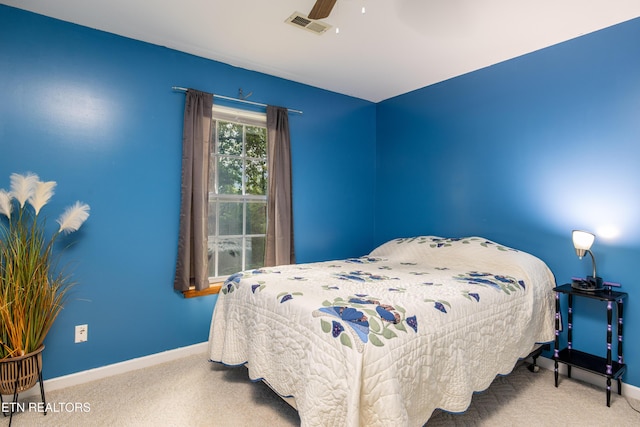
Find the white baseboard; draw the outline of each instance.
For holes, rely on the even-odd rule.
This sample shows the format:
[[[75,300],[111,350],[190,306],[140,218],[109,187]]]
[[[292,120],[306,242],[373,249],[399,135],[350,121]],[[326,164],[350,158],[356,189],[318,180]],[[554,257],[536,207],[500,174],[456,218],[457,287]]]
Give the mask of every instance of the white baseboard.
[[[579,368],[573,368],[571,372],[571,378],[588,383],[600,387],[604,390],[606,387],[606,378],[602,376],[589,372]],[[640,388],[629,384],[622,382],[622,395],[628,397],[635,399],[640,399]],[[537,365],[545,369],[553,371],[555,366],[554,360],[544,357],[539,357],[537,360]],[[567,377],[567,364],[559,363],[558,373],[563,376]],[[612,383],[612,393],[617,393],[617,386],[613,380]],[[532,362],[529,358],[527,361]]]
[[[201,343],[162,352],[92,369],[50,379],[44,381],[45,393],[51,391],[86,383],[92,381],[120,374],[174,360],[196,354],[206,353],[208,346],[207,342]],[[39,396],[40,391],[39,387],[32,387],[32,388],[20,394],[21,397],[34,396]]]

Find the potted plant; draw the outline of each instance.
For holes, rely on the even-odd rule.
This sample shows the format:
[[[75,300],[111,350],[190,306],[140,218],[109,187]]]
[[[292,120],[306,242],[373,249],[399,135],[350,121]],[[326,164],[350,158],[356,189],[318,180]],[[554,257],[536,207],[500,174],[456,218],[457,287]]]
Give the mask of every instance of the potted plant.
[[[55,243],[60,234],[76,231],[89,216],[89,205],[79,202],[67,208],[57,221],[60,227],[47,239],[46,220],[41,210],[53,196],[56,181],[43,182],[33,173],[11,175],[11,192],[0,188],[0,394],[14,394],[32,387],[41,376],[41,353],[44,347],[44,340],[64,304],[65,296],[72,285],[70,277],[57,269]]]

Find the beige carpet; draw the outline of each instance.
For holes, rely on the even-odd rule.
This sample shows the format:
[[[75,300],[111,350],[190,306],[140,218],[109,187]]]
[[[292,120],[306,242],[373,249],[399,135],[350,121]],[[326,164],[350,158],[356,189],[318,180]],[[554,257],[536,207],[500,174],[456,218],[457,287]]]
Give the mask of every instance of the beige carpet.
[[[85,384],[46,393],[47,401],[53,408],[45,417],[34,405],[40,400],[34,397],[20,400],[27,410],[14,415],[13,426],[256,426],[264,427],[297,426],[300,422],[297,412],[277,396],[265,384],[249,382],[245,368],[228,368],[207,361],[206,355],[202,354]],[[640,426],[640,415],[630,405],[640,408],[640,401],[629,401],[613,392],[611,408],[607,408],[603,389],[562,377],[559,388],[554,387],[553,372],[543,369],[533,375],[524,365],[519,365],[510,376],[497,378],[488,390],[475,395],[469,409],[464,414],[450,414],[437,411],[427,423],[428,427],[439,426]],[[9,418],[0,416],[0,426],[9,426]]]

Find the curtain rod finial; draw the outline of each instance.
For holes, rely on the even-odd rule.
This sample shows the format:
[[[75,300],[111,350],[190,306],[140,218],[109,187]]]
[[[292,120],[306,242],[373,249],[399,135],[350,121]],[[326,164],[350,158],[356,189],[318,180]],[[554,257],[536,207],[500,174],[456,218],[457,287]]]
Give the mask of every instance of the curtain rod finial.
[[[244,100],[248,98],[252,95],[253,92],[249,92],[249,93],[245,95],[242,88],[239,88],[238,93],[238,98],[242,100]]]

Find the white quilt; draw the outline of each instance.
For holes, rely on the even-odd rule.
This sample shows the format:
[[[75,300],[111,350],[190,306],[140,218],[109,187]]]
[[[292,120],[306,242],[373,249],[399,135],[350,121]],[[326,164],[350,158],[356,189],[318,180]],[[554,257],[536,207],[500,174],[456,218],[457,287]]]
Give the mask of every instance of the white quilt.
[[[497,374],[510,373],[518,359],[528,355],[535,343],[550,342],[554,337],[554,278],[548,267],[536,257],[478,237],[450,239],[429,236],[393,240],[382,245],[366,257],[336,261],[275,267],[237,273],[225,282],[213,313],[209,343],[211,360],[230,365],[248,364],[251,379],[263,379],[280,395],[294,397],[303,426],[422,426],[437,407],[457,413],[467,409],[474,391],[486,390]]]

